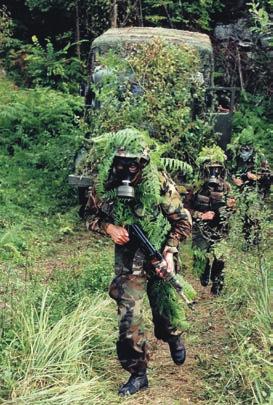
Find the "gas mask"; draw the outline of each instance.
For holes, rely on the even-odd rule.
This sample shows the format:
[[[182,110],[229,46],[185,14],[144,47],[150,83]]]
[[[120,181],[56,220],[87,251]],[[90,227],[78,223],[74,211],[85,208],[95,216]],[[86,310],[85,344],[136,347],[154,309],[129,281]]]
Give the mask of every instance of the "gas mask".
[[[218,164],[206,164],[203,170],[203,175],[207,182],[208,186],[209,187],[213,189],[218,188],[224,179],[226,175],[226,171],[224,167],[222,165]]]
[[[135,196],[135,191],[134,187],[141,181],[142,170],[148,162],[148,160],[136,157],[115,156],[113,162],[111,170],[106,186],[106,190],[117,189],[117,197],[128,199],[133,199]]]
[[[253,154],[253,148],[251,146],[245,145],[247,146],[243,146],[240,148],[240,152],[239,155],[244,162],[247,162]]]

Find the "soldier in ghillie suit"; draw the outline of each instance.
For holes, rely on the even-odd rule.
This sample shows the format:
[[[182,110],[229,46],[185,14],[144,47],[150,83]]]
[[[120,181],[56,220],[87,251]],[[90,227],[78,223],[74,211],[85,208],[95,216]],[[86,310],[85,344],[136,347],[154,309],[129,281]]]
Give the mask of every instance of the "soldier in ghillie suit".
[[[270,194],[270,190],[273,176],[268,162],[261,151],[254,147],[254,135],[251,128],[245,128],[229,147],[233,155],[230,160],[231,164],[230,170],[232,183],[236,186],[240,194],[240,208],[242,212],[243,233],[246,244],[246,248],[252,245],[258,245],[260,240],[260,223],[257,217],[257,210],[261,210],[261,204],[266,201]]]
[[[109,288],[109,294],[117,302],[119,321],[119,335],[117,343],[117,354],[122,367],[131,374],[127,383],[123,384],[119,390],[119,396],[129,395],[148,387],[147,373],[148,351],[144,331],[142,315],[142,301],[146,290],[152,311],[155,337],[168,343],[173,361],[179,366],[185,362],[186,351],[181,339],[181,332],[173,321],[175,309],[169,293],[166,289],[166,284],[160,278],[164,271],[172,272],[177,270],[177,256],[179,242],[184,240],[191,234],[191,220],[189,212],[184,208],[174,183],[164,171],[159,171],[153,159],[153,153],[158,157],[153,140],[152,151],[148,152],[149,137],[136,129],[126,129],[113,134],[107,134],[95,140],[96,146],[94,153],[105,157],[99,166],[96,187],[91,189],[85,212],[86,223],[88,230],[100,232],[111,237],[115,244],[115,276]],[[139,224],[153,245],[163,253],[164,259],[157,271],[158,276],[148,276],[150,263],[134,241],[129,239],[129,234],[125,226],[132,223]],[[165,299],[160,302],[163,293]],[[97,159],[93,155],[93,161]]]
[[[185,206],[190,209],[193,220],[193,232],[192,239],[194,254],[194,270],[200,277],[201,285],[206,286],[212,281],[211,292],[214,295],[219,295],[223,287],[224,281],[224,259],[216,253],[216,246],[227,234],[228,230],[228,226],[227,222],[230,211],[233,208],[235,200],[230,196],[230,185],[226,182],[225,155],[220,146],[215,146],[210,148],[204,146],[199,155],[197,161],[200,167],[200,178],[194,190],[189,193]]]

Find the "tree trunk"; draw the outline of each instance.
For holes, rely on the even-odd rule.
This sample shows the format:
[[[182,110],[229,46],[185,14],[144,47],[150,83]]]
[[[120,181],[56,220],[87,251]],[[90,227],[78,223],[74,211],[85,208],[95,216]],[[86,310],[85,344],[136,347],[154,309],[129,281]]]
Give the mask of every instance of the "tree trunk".
[[[117,0],[113,0],[112,4],[111,17],[111,28],[117,28],[117,23],[118,9]]]
[[[75,9],[76,19],[75,23],[76,25],[76,50],[78,58],[81,59],[80,39],[80,25],[79,8],[79,1],[77,1],[75,5]]]
[[[139,26],[143,27],[144,23],[143,25],[143,17],[142,6],[142,2],[143,1],[139,0]]]

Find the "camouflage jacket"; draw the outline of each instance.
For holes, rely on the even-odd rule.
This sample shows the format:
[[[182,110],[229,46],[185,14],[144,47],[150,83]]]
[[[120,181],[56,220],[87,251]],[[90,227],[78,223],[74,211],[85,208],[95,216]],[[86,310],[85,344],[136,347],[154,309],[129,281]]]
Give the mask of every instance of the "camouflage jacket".
[[[262,198],[266,198],[270,193],[270,189],[273,182],[273,175],[268,162],[264,159],[260,164],[255,167],[255,163],[253,161],[249,162],[243,162],[240,160],[237,161],[237,166],[235,171],[235,175],[232,176],[232,181],[239,189],[242,192],[258,191],[258,192]],[[235,182],[238,179],[240,179],[240,183]]]
[[[186,239],[191,234],[192,222],[189,211],[184,208],[175,184],[166,173],[161,173],[160,178],[162,202],[158,207],[171,225],[171,228],[166,239],[165,245],[170,247],[174,254],[176,251],[180,241]],[[106,229],[109,224],[115,224],[113,216],[113,201],[101,201],[96,194],[96,191],[93,187],[89,192],[88,201],[85,210],[85,217],[87,229],[96,232],[106,235]]]
[[[209,211],[213,211],[216,215],[214,220],[209,223],[211,227],[217,226],[220,219],[219,211],[224,210],[234,205],[230,202],[235,200],[230,194],[231,188],[229,183],[223,180],[219,185],[219,189],[211,190],[208,186],[207,188],[206,182],[200,185],[197,190],[191,190],[188,194],[186,198],[185,205],[189,210],[194,220],[201,220],[201,214]]]

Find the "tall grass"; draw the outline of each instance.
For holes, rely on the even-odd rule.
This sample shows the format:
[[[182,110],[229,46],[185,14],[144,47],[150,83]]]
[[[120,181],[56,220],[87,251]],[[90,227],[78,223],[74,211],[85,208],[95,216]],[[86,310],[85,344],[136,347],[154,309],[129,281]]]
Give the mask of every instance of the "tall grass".
[[[113,339],[114,322],[113,307],[108,298],[102,295],[96,295],[89,299],[84,299],[73,312],[63,317],[53,325],[50,321],[50,314],[51,308],[47,303],[47,292],[44,293],[39,312],[34,305],[28,309],[23,301],[21,308],[13,313],[14,338],[5,350],[2,363],[5,364],[5,371],[2,377],[2,384],[11,388],[9,398],[5,403],[16,404],[24,403],[29,404],[77,404],[96,403],[108,398],[112,395],[104,380],[104,374],[109,380],[109,360],[113,355],[114,344]]]
[[[272,268],[273,256],[270,246],[272,235],[272,229],[269,223],[268,211],[264,208],[256,214],[260,222],[260,232],[261,240],[259,245],[246,247],[241,234],[241,223],[239,213],[233,219],[233,228],[228,243],[222,248],[226,258],[226,293],[220,301],[226,314],[229,324],[230,346],[231,348],[225,365],[221,364],[219,366],[224,369],[226,382],[222,396],[228,404],[259,404],[264,405],[273,403],[273,375],[272,371],[273,365],[271,354],[273,338],[272,331],[272,303],[273,279]]]

